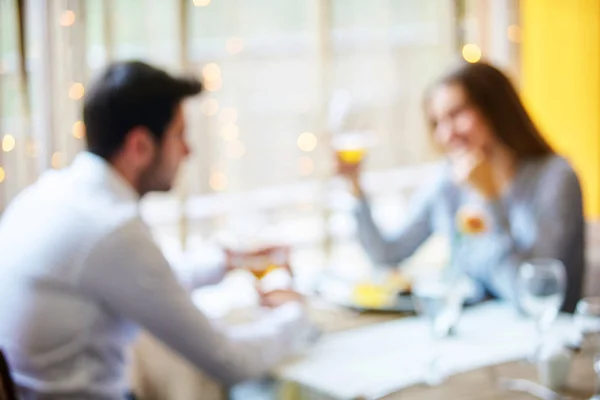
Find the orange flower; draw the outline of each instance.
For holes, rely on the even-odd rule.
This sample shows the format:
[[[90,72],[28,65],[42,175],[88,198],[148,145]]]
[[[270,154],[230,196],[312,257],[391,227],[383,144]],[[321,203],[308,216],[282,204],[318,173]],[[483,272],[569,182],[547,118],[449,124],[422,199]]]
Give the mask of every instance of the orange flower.
[[[459,232],[469,235],[478,235],[486,232],[488,228],[486,219],[484,214],[480,210],[468,209],[463,207],[458,211],[457,216],[457,225]]]

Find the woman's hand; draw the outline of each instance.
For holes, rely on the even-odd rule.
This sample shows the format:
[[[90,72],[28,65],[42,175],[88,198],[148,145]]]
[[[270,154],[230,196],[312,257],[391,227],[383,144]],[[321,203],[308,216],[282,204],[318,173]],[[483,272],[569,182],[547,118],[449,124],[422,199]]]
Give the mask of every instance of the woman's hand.
[[[337,171],[338,175],[342,176],[349,180],[352,185],[352,190],[354,195],[358,197],[362,196],[362,189],[360,185],[361,168],[362,162],[355,163],[351,163],[345,162],[336,152],[336,157]]]
[[[451,157],[452,166],[454,179],[460,184],[467,184],[473,188],[485,198],[489,200],[497,199],[501,193],[493,166],[488,157],[484,156],[483,153],[475,152],[477,153],[465,153]]]

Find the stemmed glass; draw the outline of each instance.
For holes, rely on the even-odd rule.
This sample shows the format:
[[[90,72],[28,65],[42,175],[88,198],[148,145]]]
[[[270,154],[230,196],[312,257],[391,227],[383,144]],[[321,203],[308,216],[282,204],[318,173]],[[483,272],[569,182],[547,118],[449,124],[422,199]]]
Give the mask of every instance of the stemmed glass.
[[[363,159],[366,154],[367,150],[372,144],[372,138],[370,133],[357,131],[358,132],[345,132],[334,135],[332,142],[332,146],[337,155],[340,160],[347,164],[354,165],[359,164]]]
[[[577,304],[574,316],[574,321],[576,328],[581,340],[581,347],[583,351],[594,355],[594,369],[597,375],[597,388],[593,400],[600,400],[600,297],[588,297],[580,300]]]
[[[600,400],[600,354],[596,354],[594,357],[594,370],[596,374],[597,378],[596,383],[596,389],[595,394],[589,399],[592,400]]]
[[[230,260],[235,268],[244,269],[251,273],[256,279],[258,283],[271,272],[280,268],[285,268],[288,262],[289,254],[289,248],[282,246],[265,246],[254,250],[239,252],[230,252]]]
[[[561,261],[554,259],[535,259],[526,262],[521,265],[518,272],[517,287],[518,302],[523,311],[534,320],[536,332],[536,347],[530,361],[537,361],[545,335],[558,315],[561,306],[564,300],[566,288],[566,274],[564,265]]]
[[[224,250],[226,257],[226,264],[229,269],[242,269],[247,271],[255,277],[257,289],[260,289],[261,283],[264,278],[272,272],[279,269],[283,269],[291,273],[289,266],[290,248],[283,240],[276,240],[268,234],[268,227],[263,221],[250,219],[250,222],[241,218],[236,229],[231,228],[220,235],[216,239]]]
[[[462,280],[458,277],[452,278],[441,276],[431,276],[417,280],[412,289],[414,302],[417,312],[425,318],[429,324],[434,344],[432,349],[433,353],[428,365],[425,380],[428,385],[439,385],[446,377],[440,365],[440,346],[441,340],[449,336],[460,318],[466,293]]]

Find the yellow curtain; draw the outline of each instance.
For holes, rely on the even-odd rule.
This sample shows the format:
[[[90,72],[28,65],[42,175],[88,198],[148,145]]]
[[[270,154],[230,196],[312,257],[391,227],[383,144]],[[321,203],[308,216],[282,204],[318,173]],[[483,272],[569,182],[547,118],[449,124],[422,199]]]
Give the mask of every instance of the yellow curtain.
[[[582,182],[587,216],[593,218],[600,217],[600,0],[521,0],[521,12],[523,32],[522,51],[522,86],[525,99],[531,111],[552,145],[573,162]]]

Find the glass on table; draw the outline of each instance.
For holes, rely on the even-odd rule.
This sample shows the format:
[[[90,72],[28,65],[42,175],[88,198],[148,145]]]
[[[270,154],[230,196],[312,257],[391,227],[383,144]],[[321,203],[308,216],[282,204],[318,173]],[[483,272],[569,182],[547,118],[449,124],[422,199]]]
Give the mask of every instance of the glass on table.
[[[596,376],[596,390],[594,394],[590,399],[591,400],[600,400],[600,354],[596,354],[594,357],[594,369]]]
[[[416,311],[425,318],[429,326],[434,342],[432,348],[433,353],[426,370],[426,383],[430,385],[439,385],[446,377],[440,366],[441,356],[439,346],[441,340],[449,336],[459,321],[466,296],[465,281],[459,276],[451,277],[437,275],[422,277],[416,280],[412,288],[412,292]]]
[[[519,267],[517,282],[517,295],[519,306],[534,321],[536,333],[536,346],[530,361],[536,361],[546,333],[557,317],[564,300],[566,288],[566,274],[564,265],[561,261],[554,259],[534,259],[524,263]]]
[[[582,299],[577,303],[575,313],[573,317],[574,322],[580,341],[580,345],[583,351],[595,354],[600,353],[600,297],[588,297]]]
[[[597,376],[596,387],[596,391],[591,400],[600,400],[600,297],[588,297],[580,300],[577,304],[573,319],[576,330],[579,337],[579,343],[582,351],[593,356],[594,370]]]

